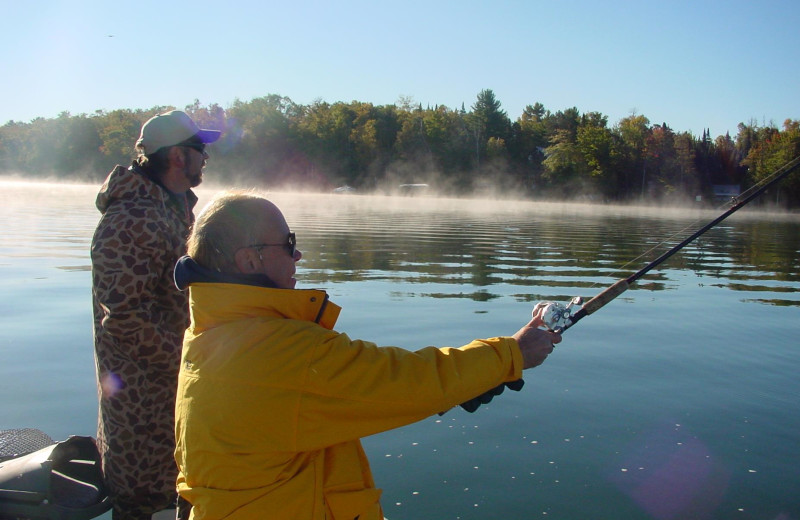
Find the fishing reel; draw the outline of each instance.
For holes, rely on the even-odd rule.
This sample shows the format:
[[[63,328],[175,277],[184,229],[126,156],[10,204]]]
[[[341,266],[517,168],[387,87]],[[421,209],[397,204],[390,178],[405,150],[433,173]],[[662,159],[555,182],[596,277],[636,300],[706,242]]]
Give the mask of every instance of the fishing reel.
[[[584,300],[580,297],[575,297],[566,305],[556,302],[540,302],[534,308],[533,313],[542,306],[544,306],[542,317],[545,327],[550,331],[560,334],[567,328],[573,324],[572,319],[574,313],[578,311]]]

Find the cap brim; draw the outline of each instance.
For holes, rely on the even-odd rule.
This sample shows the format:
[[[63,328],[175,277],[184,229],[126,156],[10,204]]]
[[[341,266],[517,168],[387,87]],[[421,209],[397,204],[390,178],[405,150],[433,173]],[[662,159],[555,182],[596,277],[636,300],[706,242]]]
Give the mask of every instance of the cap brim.
[[[195,136],[199,137],[202,142],[207,144],[212,143],[219,139],[221,132],[216,130],[200,129]]]

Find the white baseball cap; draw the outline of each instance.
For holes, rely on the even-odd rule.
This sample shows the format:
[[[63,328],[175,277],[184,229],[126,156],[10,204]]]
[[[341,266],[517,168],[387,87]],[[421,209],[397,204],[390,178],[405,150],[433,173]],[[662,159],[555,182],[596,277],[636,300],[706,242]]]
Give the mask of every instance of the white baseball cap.
[[[174,110],[154,116],[142,125],[140,136],[136,143],[136,149],[147,155],[154,153],[164,147],[176,145],[196,136],[203,143],[211,143],[219,139],[221,132],[216,130],[200,129],[192,119],[184,111]]]

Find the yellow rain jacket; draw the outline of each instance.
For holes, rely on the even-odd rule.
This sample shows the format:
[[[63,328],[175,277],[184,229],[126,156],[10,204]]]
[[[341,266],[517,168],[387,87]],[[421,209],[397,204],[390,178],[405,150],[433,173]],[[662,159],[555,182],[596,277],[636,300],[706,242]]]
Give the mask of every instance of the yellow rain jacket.
[[[176,459],[179,467],[178,490],[193,506],[194,519],[381,520],[380,496],[359,438],[418,421],[468,400],[504,382],[520,379],[523,360],[514,338],[479,339],[459,348],[425,348],[414,352],[395,347],[381,347],[331,330],[341,310],[322,291],[276,289],[225,283],[193,283],[190,288],[191,325],[185,336],[176,407]]]

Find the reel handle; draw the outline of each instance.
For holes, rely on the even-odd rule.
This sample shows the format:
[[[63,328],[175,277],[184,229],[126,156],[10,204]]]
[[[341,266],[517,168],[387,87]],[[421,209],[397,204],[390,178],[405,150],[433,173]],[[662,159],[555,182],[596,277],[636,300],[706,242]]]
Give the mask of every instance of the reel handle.
[[[532,311],[532,315],[543,306],[542,318],[544,322],[544,327],[548,330],[560,334],[568,328],[575,322],[574,317],[581,309],[583,301],[581,297],[574,297],[567,305],[557,302],[547,301],[549,302],[541,302],[536,305]]]

